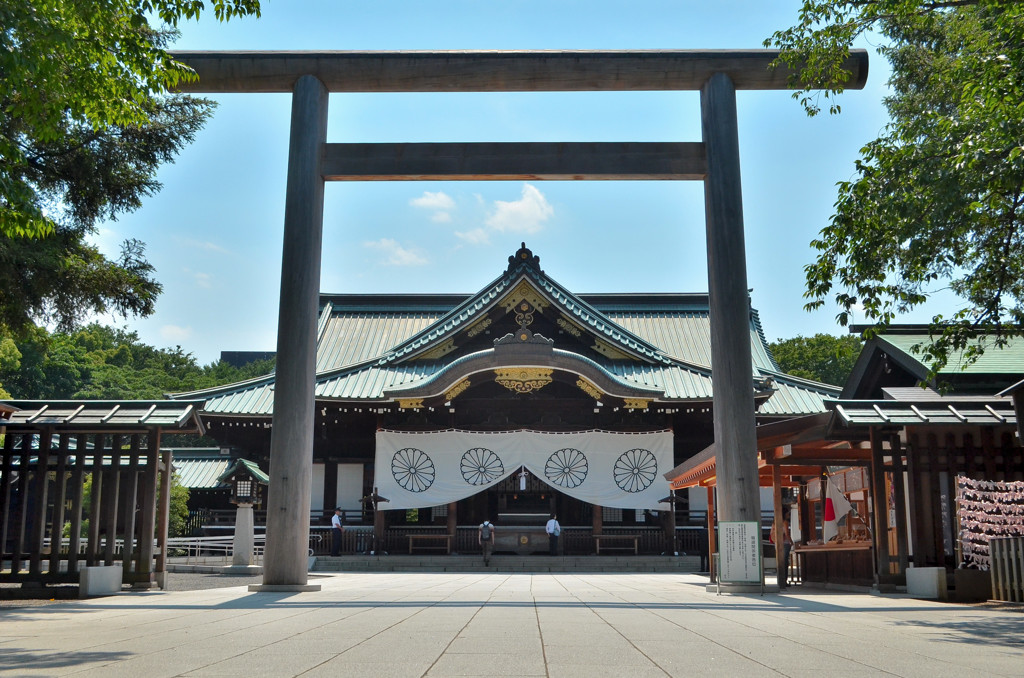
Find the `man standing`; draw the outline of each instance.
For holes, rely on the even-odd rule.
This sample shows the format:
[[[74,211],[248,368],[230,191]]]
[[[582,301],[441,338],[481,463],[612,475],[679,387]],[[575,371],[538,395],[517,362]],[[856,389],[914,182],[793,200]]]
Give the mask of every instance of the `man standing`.
[[[344,528],[342,522],[342,509],[337,507],[332,518],[332,535],[331,556],[334,557],[340,556],[341,551],[342,537]]]
[[[482,553],[485,567],[489,565],[489,561],[493,550],[494,538],[494,526],[489,521],[485,520],[479,527],[478,532],[478,542],[481,546]]]
[[[556,514],[552,513],[546,525],[546,531],[549,537],[549,554],[552,556],[556,556],[558,552],[558,540],[560,533],[560,526]]]

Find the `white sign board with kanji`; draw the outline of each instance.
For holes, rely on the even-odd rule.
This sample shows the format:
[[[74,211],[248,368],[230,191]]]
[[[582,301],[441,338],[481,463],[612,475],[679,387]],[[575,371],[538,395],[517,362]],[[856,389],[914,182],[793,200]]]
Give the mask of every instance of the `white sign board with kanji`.
[[[762,583],[761,525],[755,521],[724,521],[719,523],[719,583]]]

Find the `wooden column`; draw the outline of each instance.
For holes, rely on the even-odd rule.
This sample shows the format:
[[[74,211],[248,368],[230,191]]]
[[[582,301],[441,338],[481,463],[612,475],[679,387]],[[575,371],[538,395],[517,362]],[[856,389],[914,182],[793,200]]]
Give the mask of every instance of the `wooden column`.
[[[92,455],[93,463],[91,474],[91,486],[89,502],[90,507],[88,519],[89,523],[87,539],[86,566],[94,566],[98,563],[99,555],[99,534],[101,518],[101,512],[103,497],[103,463],[105,436],[97,433],[94,437],[94,450]]]
[[[760,509],[750,337],[750,308],[746,271],[735,91],[733,81],[723,73],[716,73],[701,88],[702,127],[707,159],[705,197],[713,384],[714,434],[717,451],[717,473],[721,521],[760,521]]]
[[[156,582],[161,588],[165,588],[165,583],[167,559],[167,544],[169,523],[170,501],[170,492],[172,480],[173,453],[169,449],[162,452],[161,474],[160,478],[156,535],[157,544],[159,549],[155,564],[154,573]]]
[[[154,543],[156,532],[157,493],[158,489],[160,430],[154,427],[148,434],[146,444],[146,468],[143,475],[141,509],[141,524],[139,534],[139,558],[136,574],[135,588],[146,588],[152,586],[154,566]]]
[[[43,545],[46,533],[48,494],[48,469],[52,436],[52,432],[47,430],[40,433],[39,438],[39,447],[34,478],[33,500],[34,506],[34,514],[32,518],[32,529],[29,542],[30,574],[36,576],[41,575],[42,555]],[[22,452],[29,452],[24,447]]]
[[[63,526],[65,521],[65,506],[67,489],[66,478],[69,449],[68,435],[61,432],[60,437],[57,465],[55,474],[53,516],[52,521],[49,572],[57,574],[60,570]]]
[[[129,467],[125,475],[125,497],[123,510],[124,546],[122,559],[123,581],[133,581],[135,552],[136,507],[138,499],[139,457],[140,452],[139,439],[139,434],[133,434],[130,440]]]
[[[773,527],[775,555],[777,566],[777,582],[780,586],[784,586],[787,580],[788,563],[784,563],[784,538],[782,492],[782,475],[780,466],[773,463],[772,468],[773,510]]]
[[[897,548],[899,567],[899,575],[904,577],[909,564],[909,545],[908,524],[906,510],[906,488],[904,474],[903,453],[898,433],[890,436],[890,446],[893,463],[893,475]]]
[[[452,542],[453,550],[455,547],[455,543],[457,527],[457,502],[450,502],[447,507],[447,532],[452,538]]]
[[[320,173],[321,150],[326,140],[328,93],[322,82],[311,76],[302,76],[295,83],[293,91],[286,197],[273,424],[271,441],[264,581],[265,586],[305,586],[307,582],[307,562],[315,405],[314,399],[317,313],[320,278],[324,183]]]
[[[0,561],[7,554],[8,534],[10,525],[11,511],[13,464],[14,451],[16,436],[12,433],[7,433],[4,437],[4,444],[2,464],[0,468],[0,501],[3,501],[0,505]]]
[[[21,570],[22,558],[26,553],[27,539],[26,535],[27,525],[28,502],[30,489],[30,454],[20,454],[20,461],[18,488],[20,509],[15,544],[15,549],[12,558],[11,574],[16,574]],[[22,450],[30,449],[32,434],[22,434],[21,439]]]
[[[110,468],[107,472],[107,480],[103,495],[105,507],[100,512],[100,516],[105,519],[104,527],[106,532],[104,546],[103,565],[110,566],[114,561],[118,519],[117,515],[120,491],[120,449],[123,438],[119,435],[114,435],[112,439],[111,460]]]
[[[597,505],[592,505],[592,535],[601,535],[603,528],[603,510],[601,506]]]
[[[870,427],[869,431],[872,457],[871,470],[871,490],[873,509],[873,526],[876,560],[876,583],[881,584],[889,583],[892,579],[890,571],[890,554],[888,540],[887,495],[885,489],[883,440],[881,434],[876,427]]]

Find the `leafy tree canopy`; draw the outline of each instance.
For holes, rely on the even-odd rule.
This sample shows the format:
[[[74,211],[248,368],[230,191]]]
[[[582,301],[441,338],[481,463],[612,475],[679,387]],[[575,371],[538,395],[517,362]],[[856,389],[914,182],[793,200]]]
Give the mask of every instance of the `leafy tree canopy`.
[[[0,338],[0,383],[15,399],[161,399],[165,393],[190,391],[265,375],[274,371],[274,359],[254,362],[237,368],[220,361],[201,367],[192,355],[179,348],[157,349],[141,342],[135,332],[93,323],[69,333],[50,333],[38,327],[14,344],[18,360],[3,362],[4,347],[9,339]]]
[[[884,100],[891,119],[878,138],[863,147],[853,179],[839,184],[834,216],[813,243],[818,259],[806,267],[808,310],[822,307],[831,296],[839,305],[838,323],[846,325],[855,311],[882,327],[925,302],[930,295],[946,286],[962,301],[959,307],[933,317],[931,341],[923,350],[935,370],[942,368],[951,349],[966,349],[969,357],[979,354],[983,343],[971,340],[980,334],[994,336],[997,347],[1024,328],[1024,180],[1024,2],[1004,0],[805,0],[796,26],[776,33],[764,44],[784,49],[781,61],[804,65],[799,77],[824,88],[831,112],[839,112],[834,100],[847,78],[840,65],[854,40],[870,31],[883,38],[879,52],[892,64],[891,95]],[[796,93],[811,115],[819,112],[819,101],[809,88]]]
[[[783,372],[796,376],[838,386],[844,385],[861,351],[862,343],[858,336],[852,334],[838,337],[827,334],[820,333],[810,337],[799,336],[771,343],[769,347]]]
[[[74,0],[0,0],[0,324],[20,333],[39,320],[70,330],[91,312],[148,315],[160,290],[140,242],[127,240],[117,261],[109,260],[87,240],[97,222],[137,208],[143,198],[159,189],[155,171],[191,140],[211,112],[210,101],[166,93],[179,82],[196,76],[165,52],[179,19],[197,19],[208,5],[219,20],[259,13],[259,0],[108,0],[99,3]]]

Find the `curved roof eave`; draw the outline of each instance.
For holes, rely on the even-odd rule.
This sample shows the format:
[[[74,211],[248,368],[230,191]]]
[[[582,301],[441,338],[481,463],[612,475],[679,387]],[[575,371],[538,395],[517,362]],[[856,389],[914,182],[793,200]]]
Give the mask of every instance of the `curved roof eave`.
[[[474,374],[503,367],[537,367],[575,373],[586,378],[607,394],[616,397],[630,398],[663,399],[665,394],[664,389],[648,388],[629,383],[604,369],[601,365],[584,356],[560,349],[540,351],[497,350],[493,348],[479,351],[462,357],[447,365],[437,373],[423,380],[384,391],[384,396],[394,398],[422,398],[440,395],[456,384]]]

